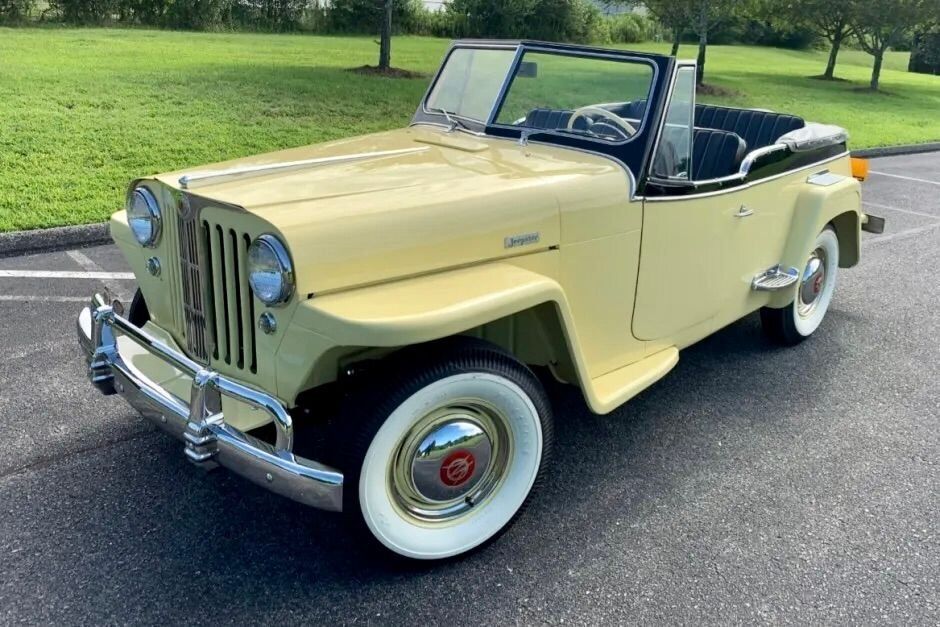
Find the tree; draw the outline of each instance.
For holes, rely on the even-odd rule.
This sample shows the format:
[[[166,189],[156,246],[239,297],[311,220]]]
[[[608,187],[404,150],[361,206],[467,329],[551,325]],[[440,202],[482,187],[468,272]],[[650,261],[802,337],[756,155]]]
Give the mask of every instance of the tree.
[[[774,19],[800,24],[811,30],[818,36],[827,40],[831,44],[827,65],[822,77],[827,80],[833,80],[838,55],[843,44],[853,35],[859,4],[866,0],[780,0],[769,4],[768,9]]]
[[[384,10],[381,23],[380,40],[380,51],[378,67],[380,71],[386,72],[390,70],[391,38],[391,34],[393,7],[393,0],[384,0]]]
[[[689,22],[687,8],[683,2],[674,0],[645,0],[644,4],[648,10],[672,35],[672,48],[670,53],[673,57],[678,54],[681,35],[687,29]]]
[[[675,3],[683,6],[690,28],[698,37],[699,49],[698,48],[696,85],[701,86],[704,82],[708,34],[724,21],[745,13],[752,8],[751,3],[743,0],[677,0]]]
[[[859,46],[867,53],[874,57],[870,86],[871,90],[875,91],[879,89],[881,71],[885,52],[891,47],[902,43],[917,26],[931,22],[936,19],[940,8],[940,0],[869,0],[860,2],[853,24]]]

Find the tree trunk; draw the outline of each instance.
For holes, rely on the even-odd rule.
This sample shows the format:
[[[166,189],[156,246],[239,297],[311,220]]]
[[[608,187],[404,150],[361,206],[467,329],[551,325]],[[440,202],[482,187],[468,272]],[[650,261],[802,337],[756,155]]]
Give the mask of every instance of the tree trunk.
[[[704,76],[706,60],[707,34],[704,30],[699,35],[699,43],[697,63],[696,85],[701,86],[704,82]]]
[[[838,56],[844,36],[844,32],[840,31],[833,37],[831,44],[831,49],[826,69],[823,77],[828,80],[832,80],[834,77],[834,72]]]
[[[674,57],[678,55],[680,43],[681,33],[682,32],[680,28],[675,28],[673,32],[673,38],[672,47],[670,55]]]
[[[381,27],[379,69],[382,70],[388,70],[390,66],[391,28],[393,0],[385,0],[384,5],[384,13]]]
[[[874,56],[874,61],[870,85],[871,91],[877,91],[879,88],[880,74],[882,67],[884,50],[879,50]]]

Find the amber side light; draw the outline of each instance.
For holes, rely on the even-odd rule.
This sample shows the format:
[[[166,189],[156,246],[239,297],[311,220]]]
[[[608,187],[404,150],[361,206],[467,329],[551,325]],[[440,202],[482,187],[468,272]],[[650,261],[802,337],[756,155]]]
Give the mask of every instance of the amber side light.
[[[862,158],[853,158],[851,160],[852,176],[861,181],[866,180],[869,172],[869,160]]]

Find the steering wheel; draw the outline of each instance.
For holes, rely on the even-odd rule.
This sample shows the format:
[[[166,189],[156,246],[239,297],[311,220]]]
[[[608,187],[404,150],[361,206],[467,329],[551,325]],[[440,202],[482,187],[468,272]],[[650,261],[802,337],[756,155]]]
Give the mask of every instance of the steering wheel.
[[[567,130],[573,130],[575,121],[580,118],[590,115],[598,115],[613,123],[617,128],[625,132],[627,139],[637,133],[636,129],[628,122],[611,111],[597,106],[589,105],[576,109],[572,114],[567,125]]]

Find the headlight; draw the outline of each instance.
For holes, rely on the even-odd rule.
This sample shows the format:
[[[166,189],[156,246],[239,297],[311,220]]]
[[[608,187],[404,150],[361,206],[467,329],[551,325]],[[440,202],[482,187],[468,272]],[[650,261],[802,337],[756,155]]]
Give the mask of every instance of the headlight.
[[[267,305],[274,305],[282,303],[289,299],[294,289],[294,279],[291,261],[286,248],[275,236],[268,234],[263,234],[253,241],[248,250],[248,261],[249,283],[256,297]]]
[[[127,211],[129,225],[137,241],[145,247],[154,247],[159,241],[162,228],[162,216],[156,198],[150,190],[144,187],[137,187],[131,193],[128,204]]]

